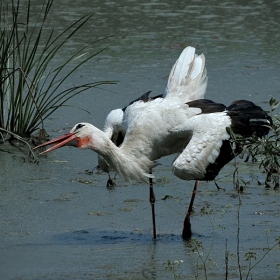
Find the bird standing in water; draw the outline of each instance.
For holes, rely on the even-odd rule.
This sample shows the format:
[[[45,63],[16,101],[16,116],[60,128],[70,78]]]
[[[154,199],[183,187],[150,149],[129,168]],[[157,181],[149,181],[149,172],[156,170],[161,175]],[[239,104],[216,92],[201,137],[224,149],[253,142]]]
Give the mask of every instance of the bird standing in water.
[[[162,98],[163,94],[153,97],[148,96],[150,95],[151,91],[148,91],[142,95],[138,98],[129,103],[128,105],[123,108],[119,109],[115,109],[110,112],[107,116],[105,120],[105,122],[103,130],[114,144],[119,147],[122,143],[124,139],[126,132],[125,124],[123,122],[125,112],[126,108],[135,102],[140,101],[147,102],[152,99],[161,98]],[[97,169],[100,169],[104,172],[108,173],[109,178],[107,182],[107,186],[114,186],[115,184],[111,178],[110,173],[110,171],[112,171],[106,162],[102,157],[103,156],[98,155],[98,164]]]
[[[242,148],[237,145],[234,149],[230,143],[230,136],[227,130],[229,128],[234,132],[248,138],[254,134],[259,137],[268,134],[271,121],[270,117],[260,107],[249,101],[243,100],[235,101],[229,107],[203,98],[207,83],[206,71],[204,66],[205,60],[203,55],[197,56],[193,47],[187,47],[180,56],[171,71],[166,92],[163,97],[145,101],[139,100],[129,105],[124,112],[121,123],[124,128],[124,138],[122,143],[119,147],[113,143],[107,133],[88,123],[82,122],[75,125],[70,132],[36,147],[37,148],[52,144],[55,145],[42,153],[46,153],[63,146],[70,145],[85,149],[90,149],[101,155],[108,167],[130,181],[135,180],[150,183],[150,200],[154,212],[154,195],[151,180],[153,176],[150,171],[156,166],[156,159],[172,154],[179,154],[172,165],[173,174],[183,180],[213,180],[218,174],[222,167],[240,153]],[[191,237],[189,210],[184,222],[183,238]],[[156,231],[153,211],[153,237],[156,238]],[[194,190],[193,200],[196,190],[197,182]]]

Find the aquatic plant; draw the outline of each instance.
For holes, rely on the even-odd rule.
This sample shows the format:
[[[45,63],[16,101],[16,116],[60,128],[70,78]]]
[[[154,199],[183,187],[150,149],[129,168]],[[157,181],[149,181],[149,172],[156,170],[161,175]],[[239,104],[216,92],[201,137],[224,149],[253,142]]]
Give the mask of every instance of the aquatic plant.
[[[88,83],[71,87],[67,89],[61,89],[61,87],[79,67],[108,47],[108,45],[101,47],[93,53],[89,50],[92,45],[107,39],[111,36],[99,39],[82,47],[67,57],[67,59],[58,65],[55,65],[60,50],[66,47],[66,43],[87,23],[92,16],[91,14],[86,15],[73,22],[71,25],[61,32],[51,29],[47,25],[47,19],[49,15],[53,0],[46,0],[42,6],[39,15],[34,19],[31,7],[31,1],[24,2],[19,0],[12,0],[5,3],[1,0],[0,9],[1,9],[0,16],[0,127],[3,133],[12,132],[23,136],[29,136],[40,126],[44,129],[44,120],[71,98],[84,91],[103,84],[114,83],[110,81],[101,81]]]
[[[170,271],[172,274],[175,280],[176,279],[180,279],[181,277],[180,271],[179,271],[181,263],[183,263],[183,260],[175,260],[174,262],[170,260],[166,260],[168,261],[165,264],[164,262],[165,268],[165,269]]]
[[[228,250],[227,241],[225,239],[225,253],[224,264],[216,262],[216,256],[213,252],[213,245],[214,239],[212,234],[212,241],[208,248],[198,239],[193,238],[188,241],[189,255],[196,256],[196,262],[193,266],[195,271],[190,279],[213,279],[213,273],[215,276],[215,268],[224,267],[225,279],[230,279],[233,277],[236,279],[253,279],[258,274],[256,270],[257,268],[272,251],[279,251],[280,247],[280,235],[275,241],[272,246],[269,243],[269,236],[270,230],[266,229],[264,232],[266,236],[266,244],[261,250],[258,248],[253,249],[251,248],[247,251],[241,253],[240,246],[241,237],[240,234],[240,208],[242,203],[240,199],[237,209],[238,215],[237,217],[238,221],[238,227],[236,239],[236,251],[234,254]],[[179,262],[177,260],[173,262],[169,260],[164,264],[166,269],[171,273],[174,279],[185,279],[186,275],[184,273],[183,261]],[[219,229],[213,222],[210,217],[211,212],[205,212],[205,209],[201,209],[201,213],[208,216],[213,232],[211,234],[217,233],[220,237],[222,235],[216,231]],[[209,257],[213,254],[213,259]],[[280,267],[279,263],[275,264]],[[224,214],[222,214],[223,218]]]

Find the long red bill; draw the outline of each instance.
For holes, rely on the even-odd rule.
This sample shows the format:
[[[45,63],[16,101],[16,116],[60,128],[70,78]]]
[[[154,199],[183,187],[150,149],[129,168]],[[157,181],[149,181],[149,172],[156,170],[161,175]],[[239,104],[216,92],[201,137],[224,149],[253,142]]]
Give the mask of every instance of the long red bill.
[[[55,144],[55,145],[48,149],[40,153],[40,154],[44,154],[59,148],[66,145],[67,144],[72,141],[77,139],[76,135],[73,133],[68,133],[63,135],[46,142],[33,148],[34,149],[40,148],[51,144]]]

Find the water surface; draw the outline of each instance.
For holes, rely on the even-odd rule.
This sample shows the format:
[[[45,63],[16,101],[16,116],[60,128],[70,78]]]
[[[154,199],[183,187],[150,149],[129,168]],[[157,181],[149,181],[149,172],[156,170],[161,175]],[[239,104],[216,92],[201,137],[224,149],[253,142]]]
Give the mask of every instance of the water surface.
[[[239,163],[240,176],[248,185],[239,197],[232,181],[234,162],[228,165],[219,176],[218,183],[224,190],[218,191],[213,182],[200,184],[192,218],[193,238],[186,243],[180,238],[182,225],[194,182],[185,182],[173,177],[170,168],[171,158],[161,160],[162,165],[155,170],[157,180],[155,185],[157,222],[159,237],[155,243],[152,239],[150,206],[148,200],[148,187],[140,183],[130,184],[116,177],[117,188],[106,189],[107,175],[89,174],[84,170],[92,170],[97,164],[97,156],[92,152],[69,148],[60,149],[46,156],[38,157],[38,164],[28,160],[26,147],[16,148],[7,143],[0,146],[1,195],[0,200],[0,279],[174,279],[173,275],[166,267],[167,261],[183,261],[177,271],[183,279],[204,279],[206,274],[208,279],[225,279],[226,269],[226,251],[228,251],[228,267],[229,279],[240,279],[238,272],[237,246],[239,241],[240,266],[245,280],[250,264],[244,255],[249,252],[256,253],[257,260],[252,259],[252,266],[276,243],[275,239],[280,235],[279,224],[279,191],[265,188],[257,182],[264,182],[264,174],[253,164]],[[117,80],[118,84],[91,90],[68,102],[72,106],[59,109],[46,123],[46,129],[53,137],[70,130],[75,123],[82,121],[92,122],[101,129],[106,116],[111,109],[123,106],[143,93],[150,90],[155,95],[162,93],[165,87],[170,69],[184,47],[191,45],[197,48],[197,53],[205,53],[209,80],[206,98],[227,104],[237,99],[249,99],[268,110],[267,103],[271,96],[279,98],[279,35],[279,22],[280,4],[276,1],[216,1],[155,1],[57,1],[53,5],[48,27],[64,28],[86,13],[93,13],[93,17],[55,61],[54,65],[67,58],[72,51],[99,38],[111,35],[115,36],[92,47],[92,52],[110,44],[108,48],[76,73],[64,86],[100,80]],[[276,279],[280,276],[279,263],[279,246],[269,252],[265,258],[252,270],[252,279]],[[41,1],[36,1],[34,11],[38,12]],[[240,231],[238,236],[238,210]]]

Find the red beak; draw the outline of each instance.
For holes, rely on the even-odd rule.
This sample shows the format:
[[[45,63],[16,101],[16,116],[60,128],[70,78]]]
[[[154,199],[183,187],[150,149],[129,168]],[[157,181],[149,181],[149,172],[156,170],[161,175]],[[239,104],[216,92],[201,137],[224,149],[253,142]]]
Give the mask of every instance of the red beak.
[[[78,143],[78,139],[75,134],[70,132],[70,133],[65,134],[49,141],[37,146],[32,149],[35,149],[40,148],[51,144],[55,144],[55,145],[48,149],[40,153],[40,154],[44,154],[49,152],[66,145],[72,146],[76,146],[77,148]]]

